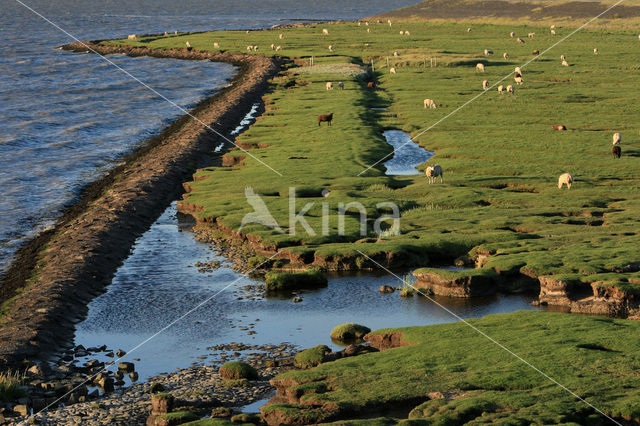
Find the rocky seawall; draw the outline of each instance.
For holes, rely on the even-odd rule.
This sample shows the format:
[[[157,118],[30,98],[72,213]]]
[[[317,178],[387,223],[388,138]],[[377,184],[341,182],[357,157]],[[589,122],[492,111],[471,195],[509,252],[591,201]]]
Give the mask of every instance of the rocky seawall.
[[[104,45],[99,42],[66,44],[65,50],[85,52],[193,60],[206,60],[229,63],[240,68],[231,85],[201,103],[190,112],[197,120],[185,115],[133,153],[123,159],[122,164],[84,190],[79,202],[65,211],[54,229],[42,234],[19,250],[0,287],[0,296],[4,310],[0,332],[0,368],[17,367],[23,360],[46,356],[72,344],[73,325],[86,315],[88,302],[103,291],[110,282],[117,268],[127,256],[136,238],[144,232],[167,206],[180,195],[182,183],[198,164],[220,162],[219,157],[212,154],[214,147],[225,140],[207,128],[203,123],[223,135],[229,135],[265,92],[270,78],[279,72],[280,65],[277,59],[253,55],[191,51],[184,49],[158,50],[147,48]]]

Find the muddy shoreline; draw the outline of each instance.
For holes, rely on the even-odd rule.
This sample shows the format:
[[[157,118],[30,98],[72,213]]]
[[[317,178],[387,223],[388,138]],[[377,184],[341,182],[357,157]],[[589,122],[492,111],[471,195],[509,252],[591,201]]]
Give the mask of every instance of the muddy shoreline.
[[[0,332],[0,368],[15,368],[25,359],[33,360],[53,353],[72,344],[74,325],[86,315],[88,302],[106,289],[118,267],[127,256],[137,237],[143,233],[172,201],[179,198],[184,180],[188,178],[196,166],[217,164],[222,154],[213,154],[213,148],[225,140],[186,114],[122,160],[121,164],[83,190],[78,202],[64,211],[54,228],[42,233],[20,249],[3,277],[0,295],[4,310]],[[227,138],[255,103],[260,102],[270,79],[280,71],[280,62],[276,59],[253,55],[191,51],[184,49],[159,50],[101,45],[96,42],[66,44],[63,49],[76,52],[89,52],[88,45],[95,53],[193,60],[207,60],[235,65],[240,68],[230,85],[197,105],[190,113]]]

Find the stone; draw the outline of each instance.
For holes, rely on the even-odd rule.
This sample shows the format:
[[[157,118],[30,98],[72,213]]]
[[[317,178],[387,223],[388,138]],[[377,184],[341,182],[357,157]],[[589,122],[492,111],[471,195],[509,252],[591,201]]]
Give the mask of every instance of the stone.
[[[129,375],[130,380],[133,382],[137,381],[139,377],[138,373],[136,372],[130,372]]]
[[[20,404],[13,407],[13,411],[19,415],[21,417],[25,417],[29,415],[30,411],[28,405],[24,404]]]
[[[122,362],[118,364],[118,370],[123,371],[128,373],[129,372],[135,371],[135,367],[133,363],[129,362]]]
[[[174,398],[169,394],[157,394],[152,396],[152,415],[160,415],[168,413],[173,409],[174,402]]]
[[[98,381],[98,385],[105,393],[110,392],[114,390],[114,382],[112,378],[108,377],[105,377]]]
[[[126,356],[126,352],[120,349],[119,348],[116,352],[116,354],[118,358],[122,358],[125,354]]]
[[[385,285],[381,285],[379,291],[382,293],[393,293],[395,290],[396,289],[390,286]]]

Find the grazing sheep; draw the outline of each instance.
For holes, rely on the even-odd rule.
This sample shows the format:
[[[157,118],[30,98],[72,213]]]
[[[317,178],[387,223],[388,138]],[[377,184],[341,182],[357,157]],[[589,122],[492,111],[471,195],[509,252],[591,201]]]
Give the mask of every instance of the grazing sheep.
[[[436,182],[436,178],[440,176],[441,182],[442,184],[443,182],[443,171],[441,166],[439,165],[434,165],[432,166],[428,166],[425,171],[425,175],[426,175],[429,181],[429,184],[432,184]]]
[[[256,45],[254,45],[253,48],[254,51],[258,51],[259,47]]]
[[[510,32],[510,37],[513,38],[515,37],[515,32],[511,31],[513,32]]]
[[[333,90],[333,83],[331,82],[327,82],[326,85],[326,90]]]
[[[358,21],[357,24],[357,26],[361,26],[361,22]]]
[[[321,124],[321,122],[327,122],[329,127],[331,124],[333,117],[333,113],[329,113],[331,114],[323,115],[319,115],[318,118],[318,126],[322,125]]]
[[[525,44],[525,41],[522,39],[518,37],[517,40],[517,42],[521,44]]]
[[[344,84],[343,82],[339,82],[338,85],[338,87],[341,89],[339,90],[344,90]]]
[[[596,56],[599,52],[598,48],[594,48],[593,51]]]
[[[486,49],[484,50],[484,54],[485,56],[492,55],[495,53],[492,50]]]
[[[409,31],[405,31],[405,35],[408,36],[410,36],[410,32]]]
[[[168,32],[166,30],[164,33],[164,36],[168,36]]]
[[[556,25],[554,24],[550,26],[550,29],[555,29],[556,27]]]
[[[485,67],[483,63],[477,63],[476,67],[476,71],[480,71],[483,72],[485,71]]]
[[[505,90],[504,86],[503,85],[499,85],[497,91],[498,89],[499,94],[504,94]]]
[[[512,85],[508,85],[507,88],[507,92],[513,94],[514,94],[514,87]]]
[[[470,27],[468,28],[467,29],[468,34],[469,33],[472,32],[472,28]]]
[[[519,67],[515,67],[514,70],[515,74],[517,74],[522,75],[523,73],[520,67],[518,66]]]
[[[395,57],[399,57],[399,52],[395,51],[394,53],[393,51],[393,56]]]
[[[521,75],[517,74],[516,74],[514,78],[514,80],[518,85],[522,85],[524,80],[523,79]]]
[[[248,45],[246,49],[248,50],[246,51],[253,51],[253,47],[254,46]]]
[[[192,50],[192,46],[190,45],[189,41],[186,41],[187,50],[190,51]]]
[[[427,98],[427,99],[424,100],[424,108],[437,109],[437,105],[435,101]]]
[[[484,80],[482,84],[482,86],[484,90],[488,90],[489,88],[489,82],[488,80]]]
[[[612,146],[612,156],[615,158],[620,158],[621,156],[621,148],[619,145],[616,145]]]
[[[328,48],[330,52],[333,52],[334,50],[333,45],[329,45]]]
[[[504,60],[509,59],[509,55],[506,51],[503,55],[503,58],[506,59]]]
[[[329,31],[327,29],[323,29],[322,31],[324,35],[329,35]]]
[[[275,44],[271,44],[270,46],[271,50],[275,50],[276,46]]]
[[[213,47],[216,48],[220,48],[220,47],[219,43],[215,42],[214,41]]]
[[[280,33],[279,35],[279,39],[283,39],[284,38],[284,34]]]
[[[389,20],[387,22],[390,27],[392,26],[392,22],[393,21]]]
[[[551,127],[555,130],[563,131],[567,130],[566,126],[562,125],[554,125]]]
[[[563,56],[562,54],[560,58],[561,60],[562,61],[566,61],[566,57],[563,53]]]
[[[562,66],[567,67],[569,67],[569,65],[567,61],[565,60],[562,61]]]
[[[131,40],[135,39],[138,37],[134,34],[130,34],[132,35],[128,35],[128,39]]]
[[[404,35],[404,31],[402,30],[400,31],[399,32],[400,35]]]
[[[371,31],[368,27],[367,29],[367,33],[370,33]]]
[[[174,35],[178,35],[178,31],[176,29],[174,32]]]
[[[367,21],[365,21],[365,25],[368,26],[369,26],[369,22]]]
[[[375,87],[375,82],[371,81],[367,83],[367,87],[370,88],[375,88],[376,86]]]
[[[534,56],[536,56],[540,54],[539,49],[538,51],[537,49],[533,51],[532,54]]]
[[[550,31],[552,35],[556,35],[556,33],[555,29],[551,29],[551,31]]]
[[[621,141],[621,134],[619,133],[614,133],[613,136],[613,145],[618,145]]]
[[[528,32],[528,37],[531,38],[533,38],[535,34],[535,32],[530,32],[529,34]]]
[[[396,70],[395,67],[391,67],[389,71],[390,71],[390,74],[396,74]]]
[[[572,175],[568,173],[561,174],[558,180],[558,188],[561,189],[565,184],[569,190],[571,187],[573,182],[573,178]]]
[[[279,51],[283,48],[279,45],[277,45],[275,50],[278,51]]]

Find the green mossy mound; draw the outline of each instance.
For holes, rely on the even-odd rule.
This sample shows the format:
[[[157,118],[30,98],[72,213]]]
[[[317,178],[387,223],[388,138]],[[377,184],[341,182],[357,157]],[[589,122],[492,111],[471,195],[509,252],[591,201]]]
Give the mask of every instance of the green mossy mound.
[[[281,272],[273,271],[266,274],[266,290],[271,292],[296,290],[301,289],[306,289],[326,287],[329,284],[326,275],[316,270],[310,270],[312,271],[297,272],[293,273],[287,272]]]
[[[253,413],[241,413],[231,417],[231,423],[255,424],[259,424],[263,421],[260,415]]]
[[[194,421],[199,419],[199,416],[192,412],[188,411],[179,411],[160,415],[159,417],[164,420],[170,425],[177,425],[185,423]]]
[[[224,364],[220,367],[219,372],[220,376],[225,380],[233,380],[235,381],[244,379],[249,380],[255,380],[259,378],[257,370],[253,367],[246,363],[238,361],[232,361]]]
[[[325,345],[319,345],[315,347],[303,350],[297,353],[294,359],[294,364],[296,367],[306,369],[314,367],[322,363],[325,359],[327,354],[331,352],[331,349]]]
[[[368,327],[357,324],[351,323],[346,323],[336,327],[332,330],[330,335],[331,339],[342,342],[347,342],[362,339],[365,335],[372,331]]]

